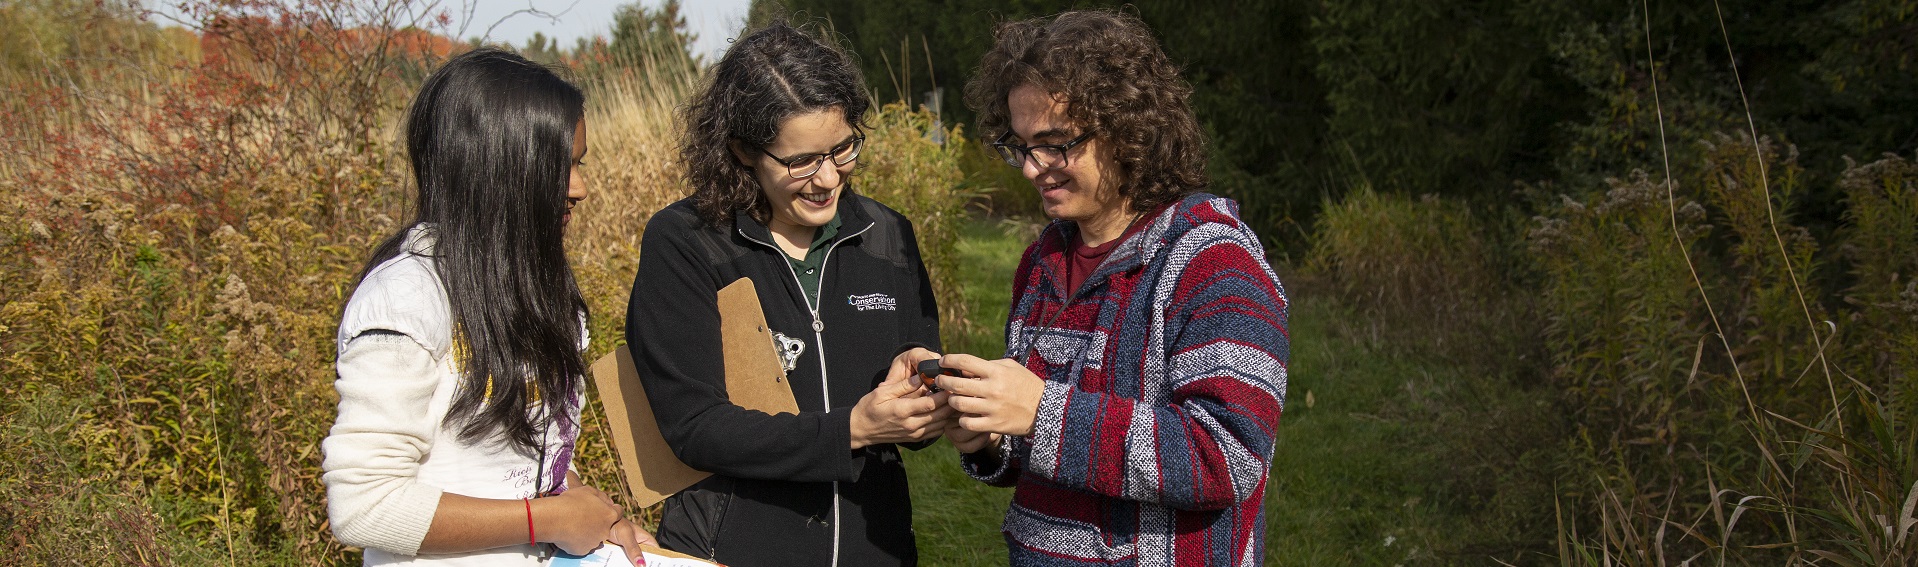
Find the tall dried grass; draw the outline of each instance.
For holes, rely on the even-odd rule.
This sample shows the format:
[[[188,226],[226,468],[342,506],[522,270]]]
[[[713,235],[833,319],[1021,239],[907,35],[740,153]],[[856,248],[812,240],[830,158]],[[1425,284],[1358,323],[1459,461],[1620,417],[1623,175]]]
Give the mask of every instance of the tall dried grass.
[[[1897,156],[1849,169],[1837,185],[1850,199],[1837,246],[1823,245],[1793,221],[1791,194],[1802,189],[1792,151],[1765,140],[1719,136],[1701,142],[1703,162],[1684,172],[1686,183],[1660,184],[1642,174],[1591,200],[1568,199],[1540,219],[1532,235],[1544,271],[1549,342],[1571,406],[1578,408],[1582,461],[1562,489],[1561,563],[1584,565],[1780,564],[1903,565],[1918,559],[1918,431],[1910,407],[1911,341],[1918,324],[1898,299],[1901,283],[1911,279],[1918,242],[1907,237],[1918,223],[1918,176]]]
[[[0,524],[10,549],[0,564],[349,564],[357,554],[333,541],[326,524],[318,445],[334,417],[333,335],[339,311],[371,246],[407,218],[412,190],[391,124],[435,55],[431,50],[354,50],[312,40],[332,28],[295,25],[276,35],[270,25],[247,37],[262,43],[240,53],[273,53],[272,58],[130,57],[106,59],[42,58],[14,87],[0,131],[10,150],[0,156],[0,377]],[[617,345],[645,218],[686,193],[677,171],[672,113],[699,78],[695,69],[613,60],[578,78],[589,92],[589,197],[569,236],[569,250],[593,316],[591,358]],[[954,218],[964,202],[953,166],[963,145],[931,142],[928,115],[895,106],[876,112],[873,150],[862,162],[862,188],[917,220],[927,258],[950,258]],[[618,487],[602,415],[588,410],[580,453],[583,475],[599,487]],[[322,7],[390,13],[413,4],[397,0],[379,4],[259,3],[299,23]],[[950,264],[935,264],[936,290],[953,321],[963,321]],[[352,81],[279,80],[306,68],[357,77]],[[377,25],[353,29],[354,41],[378,41]],[[341,83],[368,87],[343,97]]]
[[[1665,169],[1665,194],[1673,239],[1698,297],[1689,312],[1660,313],[1662,319],[1693,322],[1700,337],[1681,391],[1661,401],[1676,415],[1708,422],[1664,444],[1663,455],[1614,444],[1587,453],[1621,471],[1615,478],[1600,475],[1597,490],[1588,499],[1607,512],[1598,524],[1607,537],[1593,541],[1560,531],[1562,564],[1686,565],[1703,562],[1751,564],[1911,565],[1918,560],[1918,433],[1909,401],[1913,335],[1918,333],[1918,313],[1889,298],[1902,282],[1918,276],[1918,240],[1911,238],[1918,223],[1918,176],[1895,155],[1861,168],[1849,160],[1836,189],[1848,197],[1842,225],[1833,238],[1839,254],[1794,220],[1795,195],[1806,190],[1794,148],[1761,136],[1735,62],[1730,68],[1745,115],[1742,132],[1697,140],[1702,151],[1673,170],[1655,72],[1650,83]],[[1680,224],[1678,178],[1694,189],[1684,197],[1703,202],[1709,235],[1695,248]],[[1679,382],[1668,355],[1652,381]],[[1728,60],[1738,60],[1721,13],[1718,22]],[[1653,44],[1648,6],[1643,34],[1648,51]],[[1584,350],[1558,351],[1559,360],[1588,355]],[[1605,341],[1645,341],[1653,337],[1621,336]]]
[[[656,57],[634,61],[615,61],[599,67],[597,74],[578,77],[589,95],[587,112],[589,151],[585,168],[590,193],[569,229],[568,253],[591,314],[589,325],[592,341],[586,355],[591,362],[624,342],[624,315],[638,263],[642,230],[649,216],[689,193],[678,164],[674,117],[676,110],[700,79],[696,68],[661,63]],[[626,481],[617,467],[604,414],[595,396],[584,413],[578,463],[583,478],[614,495],[620,503],[649,522],[655,519],[653,510],[641,510],[629,500]]]
[[[0,464],[0,514],[17,549],[1,562],[25,564],[112,562],[130,564],[205,563],[214,558],[321,562],[344,557],[338,545],[326,537],[323,493],[317,480],[317,442],[331,419],[331,336],[337,309],[374,233],[392,226],[404,186],[384,140],[343,137],[358,130],[316,107],[354,102],[381,90],[325,99],[270,80],[262,61],[206,62],[201,55],[141,50],[137,42],[99,54],[48,58],[14,78],[19,93],[0,129],[19,149],[0,157],[0,210],[8,252],[0,263],[0,372],[7,376],[0,416],[19,458]],[[94,13],[86,42],[128,33],[165,33],[110,13]],[[317,67],[337,70],[345,51],[318,51],[308,57]],[[109,517],[135,529],[104,539],[94,536]],[[359,76],[382,78],[385,59],[372,59]],[[289,45],[311,45],[289,35]]]
[[[1554,460],[1557,498],[1517,512],[1558,516],[1558,562],[1568,565],[1790,564],[1907,565],[1918,559],[1918,420],[1912,374],[1918,367],[1918,283],[1918,166],[1897,155],[1850,167],[1832,188],[1848,196],[1844,222],[1824,244],[1796,222],[1793,195],[1810,190],[1790,147],[1767,140],[1718,135],[1697,141],[1699,158],[1666,183],[1641,172],[1540,206],[1520,249],[1497,246],[1497,219],[1455,203],[1357,190],[1323,209],[1310,266],[1342,301],[1365,307],[1373,340],[1428,346],[1440,361],[1486,343],[1540,341],[1546,356],[1450,385],[1456,391],[1529,391],[1507,375],[1538,376],[1551,386],[1534,390],[1541,408],[1564,408],[1557,418],[1573,439],[1558,446],[1516,447]],[[1511,441],[1551,444],[1542,437],[1482,435],[1460,428],[1444,442],[1459,444],[1460,469],[1473,470],[1488,447]],[[1474,419],[1494,419],[1473,401],[1451,402]]]

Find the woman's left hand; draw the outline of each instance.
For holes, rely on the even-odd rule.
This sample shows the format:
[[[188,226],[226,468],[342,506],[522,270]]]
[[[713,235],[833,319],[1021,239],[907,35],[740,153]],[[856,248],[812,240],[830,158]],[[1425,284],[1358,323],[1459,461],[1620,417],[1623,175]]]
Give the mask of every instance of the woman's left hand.
[[[885,381],[890,382],[896,380],[910,380],[916,383],[924,383],[923,378],[917,372],[918,365],[921,361],[941,358],[940,354],[921,347],[915,347],[897,355],[890,365]],[[916,392],[910,395],[919,395],[923,393]]]
[[[849,419],[851,450],[874,444],[916,442],[936,437],[942,433],[954,412],[945,402],[948,394],[942,392],[928,395],[918,379],[897,378],[881,383],[859,400],[851,410]]]

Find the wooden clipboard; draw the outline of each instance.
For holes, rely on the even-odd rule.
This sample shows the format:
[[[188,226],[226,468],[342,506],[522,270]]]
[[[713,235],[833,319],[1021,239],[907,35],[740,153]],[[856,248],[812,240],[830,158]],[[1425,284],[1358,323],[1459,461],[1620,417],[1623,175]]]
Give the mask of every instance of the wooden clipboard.
[[[712,474],[691,468],[678,459],[664,440],[628,348],[624,344],[595,362],[591,370],[606,414],[620,466],[627,479],[631,497],[641,506],[650,506]],[[771,414],[799,412],[751,279],[740,278],[717,292],[727,394],[734,405]]]

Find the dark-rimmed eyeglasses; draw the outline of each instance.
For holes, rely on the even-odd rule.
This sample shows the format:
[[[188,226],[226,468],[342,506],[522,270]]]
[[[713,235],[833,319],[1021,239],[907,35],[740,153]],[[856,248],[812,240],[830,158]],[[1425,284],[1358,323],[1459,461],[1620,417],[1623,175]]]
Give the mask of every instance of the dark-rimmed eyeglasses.
[[[856,134],[853,138],[823,153],[807,154],[785,159],[773,154],[762,146],[761,152],[787,168],[790,177],[794,179],[805,179],[817,173],[829,161],[839,167],[855,162],[862,148],[865,138],[864,134]]]
[[[1044,144],[1027,146],[1006,142],[1012,135],[1011,130],[1003,134],[991,144],[1007,164],[1016,168],[1022,168],[1029,159],[1043,169],[1059,169],[1069,166],[1068,151],[1086,140],[1093,134],[1089,130],[1063,144]]]

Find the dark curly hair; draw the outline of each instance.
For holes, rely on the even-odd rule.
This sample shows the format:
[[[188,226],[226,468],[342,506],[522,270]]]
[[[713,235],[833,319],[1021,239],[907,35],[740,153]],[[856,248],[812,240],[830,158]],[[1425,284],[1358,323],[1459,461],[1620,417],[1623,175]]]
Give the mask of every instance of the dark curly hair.
[[[979,130],[989,141],[1009,129],[1008,97],[1011,91],[1027,84],[1040,87],[1068,103],[1066,115],[1080,126],[1094,131],[1116,160],[1123,178],[1118,194],[1129,199],[1134,212],[1146,212],[1208,186],[1206,141],[1189,105],[1191,90],[1144,23],[1131,14],[1104,10],[1065,12],[1057,16],[1002,23],[995,30],[996,41],[965,88],[966,104],[978,113]]]
[[[737,162],[728,147],[733,140],[764,147],[776,140],[779,122],[792,116],[838,107],[849,125],[858,128],[871,103],[858,67],[843,50],[813,37],[781,20],[740,38],[710,70],[707,79],[681,112],[680,156],[686,169],[696,210],[703,221],[717,226],[731,221],[736,211],[745,210],[764,223],[771,210],[750,167]]]

